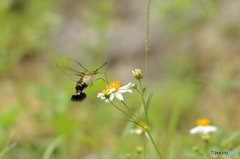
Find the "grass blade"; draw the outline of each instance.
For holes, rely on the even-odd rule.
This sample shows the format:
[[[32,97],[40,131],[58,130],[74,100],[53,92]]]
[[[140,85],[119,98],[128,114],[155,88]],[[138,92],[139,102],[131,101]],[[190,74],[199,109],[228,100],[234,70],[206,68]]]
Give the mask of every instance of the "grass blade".
[[[146,111],[148,111],[152,98],[155,91],[154,89],[149,95],[146,102]]]
[[[63,135],[58,137],[51,143],[50,143],[45,151],[42,159],[50,159],[50,158],[52,154],[56,148],[65,138],[65,136]]]

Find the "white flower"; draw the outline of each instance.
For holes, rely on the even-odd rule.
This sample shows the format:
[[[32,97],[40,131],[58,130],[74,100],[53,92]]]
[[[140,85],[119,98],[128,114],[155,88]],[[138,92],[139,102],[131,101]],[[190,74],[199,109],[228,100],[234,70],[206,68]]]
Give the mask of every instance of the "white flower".
[[[102,93],[98,93],[97,98],[100,98],[106,101],[105,102],[109,102],[109,100],[106,97],[111,97],[109,96],[109,90],[103,90]],[[106,99],[106,100],[105,100]]]
[[[193,134],[199,133],[205,135],[209,134],[208,133],[217,131],[217,127],[209,125],[210,124],[210,120],[206,118],[201,118],[197,120],[196,123],[198,126],[195,127],[190,130],[190,133]]]
[[[207,134],[211,132],[213,132],[217,131],[217,127],[209,125],[204,126],[198,125],[200,126],[197,126],[191,129],[190,132],[192,134],[201,133],[206,135]]]
[[[102,90],[104,91],[102,93],[98,93],[97,97],[103,99],[107,103],[113,100],[114,98],[115,97],[120,100],[123,101],[123,98],[122,93],[128,92],[132,93],[132,90],[128,88],[131,86],[131,83],[128,83],[127,85],[120,87],[120,82],[118,81],[111,81],[110,84],[109,83],[106,87],[106,90]]]
[[[131,128],[130,133],[134,133],[138,135],[142,134],[143,132],[144,134],[144,130],[137,128],[136,129],[132,129]]]
[[[144,133],[148,139],[149,137],[145,130],[142,126],[138,125],[137,125],[135,129],[131,129],[130,132],[131,133],[135,134],[140,135]],[[143,123],[142,123],[143,126],[147,124]]]

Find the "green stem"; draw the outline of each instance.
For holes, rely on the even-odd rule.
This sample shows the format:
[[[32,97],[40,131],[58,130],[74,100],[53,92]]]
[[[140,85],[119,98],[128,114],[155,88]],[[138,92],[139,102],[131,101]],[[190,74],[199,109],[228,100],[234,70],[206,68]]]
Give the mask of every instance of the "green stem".
[[[144,106],[144,110],[146,119],[146,124],[149,125],[148,115],[145,101],[144,97],[142,97],[142,101]]]
[[[146,124],[149,125],[149,123],[148,120],[149,122],[148,117],[147,110],[145,100],[143,94],[137,89],[136,89],[139,93],[141,97],[144,108],[144,111],[146,120]]]
[[[114,104],[113,103],[113,102],[108,99],[113,106],[123,113],[131,119],[131,120],[136,122],[136,120],[135,120],[128,114]]]
[[[141,81],[142,80],[138,79],[140,86],[140,88],[143,95],[143,90],[142,86]]]
[[[150,139],[150,140],[152,143],[160,159],[163,159],[163,157],[158,148],[150,132],[148,128],[145,129],[145,130]]]
[[[208,144],[209,146],[208,142],[210,142],[208,140],[204,140],[204,151],[205,153],[204,152],[205,155],[204,156],[208,159],[208,155],[205,154],[208,154],[209,154],[210,151],[208,151]]]
[[[121,101],[123,104],[128,110],[136,119],[136,121],[140,122],[138,118],[134,113],[126,104],[124,101]]]
[[[139,81],[141,91],[140,91],[137,89],[136,89],[139,93],[141,97],[143,103],[145,115],[146,120],[146,124],[149,125],[149,124],[148,120],[149,122],[148,117],[147,110],[145,101],[144,96],[143,88],[142,87],[141,81],[139,78],[138,82]]]
[[[142,98],[142,94],[136,87],[136,89]]]
[[[148,38],[149,40],[149,21],[150,7],[150,0],[148,0],[147,10],[146,15],[146,25],[145,23],[146,27],[146,32],[145,47],[145,72],[146,78],[145,78],[146,80],[146,84],[147,82],[147,74],[148,60],[149,43]]]

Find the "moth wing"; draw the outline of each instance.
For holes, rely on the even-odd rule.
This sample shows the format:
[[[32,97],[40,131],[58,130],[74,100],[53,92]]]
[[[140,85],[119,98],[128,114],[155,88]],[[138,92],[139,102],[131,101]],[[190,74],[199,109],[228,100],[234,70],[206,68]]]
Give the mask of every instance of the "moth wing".
[[[64,67],[60,66],[57,64],[58,69],[59,69],[65,74],[68,76],[69,76],[69,78],[75,82],[79,81],[81,77],[85,74],[83,72],[79,72],[72,69],[68,67]]]
[[[84,72],[88,71],[85,67],[75,60],[70,58],[68,58],[68,65],[70,69],[74,72]]]
[[[73,75],[68,77],[75,82],[81,81],[80,80],[82,77],[82,75]]]

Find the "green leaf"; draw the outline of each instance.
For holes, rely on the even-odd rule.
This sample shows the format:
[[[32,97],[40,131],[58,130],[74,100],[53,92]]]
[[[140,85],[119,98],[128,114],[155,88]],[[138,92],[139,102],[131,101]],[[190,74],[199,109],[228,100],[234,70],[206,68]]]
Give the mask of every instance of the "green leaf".
[[[231,133],[229,136],[222,140],[221,145],[222,148],[220,149],[224,150],[228,149],[233,145],[234,141],[236,141],[238,137],[239,139],[240,129],[239,130],[235,130],[237,131]]]
[[[142,92],[144,95],[145,90],[146,92],[146,87],[142,89],[144,90]]]
[[[54,151],[61,143],[61,142],[65,140],[65,136],[64,135],[60,135],[62,136],[59,136],[50,143],[44,153],[42,159],[50,159],[50,158]]]
[[[155,91],[154,89],[149,95],[147,99],[146,106],[146,110],[147,112],[150,105],[151,100],[152,100],[153,95]]]
[[[96,156],[96,158],[101,159],[103,158],[101,152],[101,148],[97,142],[98,141],[90,136],[82,134],[81,136],[80,134],[80,139],[90,145],[95,152]]]

